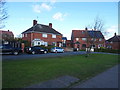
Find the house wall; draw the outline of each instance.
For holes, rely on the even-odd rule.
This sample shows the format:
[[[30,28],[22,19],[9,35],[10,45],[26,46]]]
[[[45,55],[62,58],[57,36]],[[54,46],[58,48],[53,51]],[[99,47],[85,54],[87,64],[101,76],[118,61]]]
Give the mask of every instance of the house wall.
[[[62,35],[56,35],[56,38],[52,38],[52,34],[47,34],[47,37],[43,37],[42,34],[44,33],[27,33],[27,38],[25,34],[24,33],[24,37],[21,39],[26,40],[27,40],[31,42],[32,40],[36,39],[40,39],[44,41],[44,42],[48,42],[49,45],[52,45],[53,41],[54,42],[58,43],[56,42],[62,42]]]
[[[111,46],[112,49],[119,50],[120,48],[120,42],[111,42],[113,43],[109,42],[107,43],[106,44],[106,48],[108,48],[108,46]]]
[[[85,48],[90,46],[91,45],[93,44],[89,41],[93,38],[89,38],[87,43],[87,39],[86,41],[82,40],[82,38],[78,38],[80,39],[78,40],[77,41],[75,37],[73,40],[73,48],[85,49]],[[103,48],[104,46],[105,48],[105,39],[102,39],[102,41],[99,41],[100,38],[96,39],[96,41],[94,43],[95,47],[98,48],[98,45],[101,44]],[[85,44],[86,46],[87,47],[82,47],[82,44]],[[80,42],[80,44],[75,44],[76,42]]]

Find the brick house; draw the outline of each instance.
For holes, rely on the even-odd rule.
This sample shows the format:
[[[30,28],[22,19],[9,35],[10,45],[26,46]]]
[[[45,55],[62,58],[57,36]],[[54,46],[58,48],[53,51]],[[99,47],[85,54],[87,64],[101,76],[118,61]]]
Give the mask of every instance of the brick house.
[[[86,47],[92,47],[96,48],[105,47],[105,39],[102,33],[100,32],[102,31],[100,31],[87,30],[87,29],[86,27],[85,30],[72,30],[71,40],[72,44],[72,46],[73,48],[86,49]]]
[[[5,44],[8,44],[10,40],[11,42],[14,38],[14,35],[12,31],[8,30],[7,31],[3,30],[0,30],[0,41]]]
[[[33,20],[33,26],[27,30],[23,32],[22,33],[22,39],[24,40],[28,40],[26,41],[30,42],[31,46],[42,45],[48,46],[49,45],[53,45],[61,47],[62,45],[62,34],[57,31],[56,30],[52,28],[52,23],[49,23],[49,25],[37,24],[37,21],[35,20]]]
[[[119,50],[120,48],[120,35],[116,35],[116,32],[113,37],[112,37],[107,40],[106,41],[106,48],[114,49]]]

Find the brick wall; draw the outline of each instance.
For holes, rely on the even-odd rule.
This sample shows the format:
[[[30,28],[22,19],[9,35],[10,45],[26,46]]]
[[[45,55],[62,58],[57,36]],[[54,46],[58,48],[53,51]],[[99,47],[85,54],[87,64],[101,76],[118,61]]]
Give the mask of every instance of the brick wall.
[[[88,40],[88,44],[87,41],[82,40],[82,38],[79,38],[79,40],[75,40],[77,39],[75,38],[74,37],[73,42],[74,43],[78,42],[76,41],[80,42],[80,44],[73,44],[73,49],[74,48],[78,48],[79,47],[81,49],[85,49],[85,47],[82,47],[82,44],[85,44],[87,48],[88,47],[93,44],[89,41],[93,38],[89,38]],[[102,41],[99,41],[99,38],[95,40],[97,41],[94,42],[95,47],[97,48],[99,44],[101,44],[103,48],[105,45],[105,39],[102,39]]]
[[[56,38],[52,38],[52,34],[47,34],[47,38],[43,37],[42,34],[44,33],[27,33],[27,35],[24,34],[24,37],[21,39],[26,40],[27,40],[31,42],[33,40],[37,38],[38,39],[40,39],[44,41],[44,42],[48,42],[49,45],[52,45],[52,42],[62,42],[62,35],[56,35]]]

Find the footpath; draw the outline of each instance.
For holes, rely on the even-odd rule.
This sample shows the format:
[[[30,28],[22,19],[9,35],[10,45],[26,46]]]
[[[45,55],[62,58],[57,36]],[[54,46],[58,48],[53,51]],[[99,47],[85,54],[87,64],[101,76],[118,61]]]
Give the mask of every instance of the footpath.
[[[120,67],[120,65],[117,65],[113,67],[102,73],[101,73],[98,75],[88,80],[83,82],[78,82],[81,80],[75,77],[65,75],[67,76],[64,76],[60,77],[53,80],[46,81],[38,84],[26,87],[27,88],[116,88],[120,87],[118,85],[119,78],[118,77],[120,74],[120,72],[118,72],[118,67]]]

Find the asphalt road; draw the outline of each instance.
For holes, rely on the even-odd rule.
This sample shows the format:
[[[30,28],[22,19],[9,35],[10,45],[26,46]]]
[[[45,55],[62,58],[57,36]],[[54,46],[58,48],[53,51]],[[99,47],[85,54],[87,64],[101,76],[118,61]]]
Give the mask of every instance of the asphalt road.
[[[24,59],[28,60],[34,58],[42,58],[55,57],[63,56],[76,55],[84,54],[87,52],[83,51],[78,51],[80,52],[70,52],[58,53],[54,53],[40,54],[31,55],[33,54],[27,54],[13,55],[2,55],[2,59],[3,61],[7,60],[11,61],[9,60],[20,60]]]
[[[2,61],[9,60],[10,62],[11,60],[22,60],[22,59],[26,59],[26,60],[32,59],[32,58],[49,58],[49,57],[60,57],[60,56],[69,56],[69,55],[82,55],[82,54],[86,54],[86,52],[85,51],[78,51],[78,52],[64,52],[64,53],[47,53],[47,54],[35,54],[35,55],[32,55],[32,54],[20,54],[20,55],[17,55],[15,56],[15,55],[2,55]],[[113,54],[113,53],[103,53],[103,52],[91,52],[91,53],[95,53],[96,54],[99,53],[99,54],[113,54],[113,55],[118,55],[118,54]],[[119,54],[120,55],[120,54]]]

